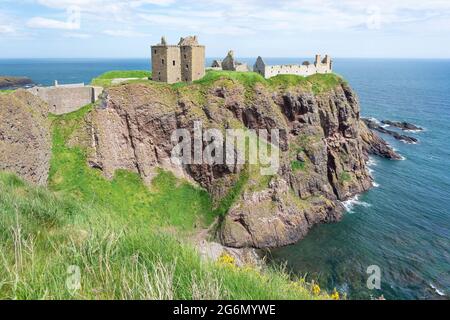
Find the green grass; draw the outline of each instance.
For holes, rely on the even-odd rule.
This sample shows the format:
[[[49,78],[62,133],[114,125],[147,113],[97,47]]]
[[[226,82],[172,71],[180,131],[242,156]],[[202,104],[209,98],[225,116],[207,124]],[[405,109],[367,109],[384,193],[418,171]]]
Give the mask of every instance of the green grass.
[[[194,83],[199,84],[206,85],[210,85],[218,80],[223,78],[231,80],[236,81],[246,86],[253,87],[257,83],[267,84],[267,80],[257,73],[253,72],[244,72],[228,71],[208,70],[203,78],[194,82]]]
[[[295,172],[301,170],[305,170],[305,162],[304,162],[297,160],[292,160],[290,164],[292,171]]]
[[[112,82],[113,79],[124,78],[136,78],[140,79],[145,78],[151,78],[152,73],[150,71],[140,70],[116,70],[114,71],[110,71],[102,74],[93,79],[92,78],[91,84],[94,85],[106,87],[111,86]]]
[[[293,282],[282,270],[270,269],[260,271],[250,267],[240,268],[219,263],[202,261],[196,251],[173,236],[152,231],[137,217],[131,214],[124,219],[122,214],[92,203],[82,201],[78,198],[66,193],[55,193],[43,188],[30,186],[11,174],[0,173],[0,204],[2,211],[0,218],[0,299],[211,299],[306,299],[329,298],[325,295],[316,296],[311,293],[311,285],[300,281]],[[80,287],[69,287],[76,274],[72,270],[79,270]]]
[[[341,172],[339,176],[339,180],[341,183],[348,182],[352,180],[351,174],[348,172],[344,171],[342,172]]]
[[[146,78],[151,77],[151,73],[150,71],[140,70],[127,70],[119,71],[121,70],[117,70],[115,71],[111,71],[104,73],[96,78],[99,79],[107,79],[126,78]]]
[[[0,95],[3,94],[8,94],[13,92],[16,90],[0,90]]]
[[[239,178],[234,185],[229,191],[225,197],[220,201],[218,206],[215,210],[215,215],[223,217],[228,212],[231,207],[236,201],[241,194],[249,179],[248,169],[244,169],[240,174]]]

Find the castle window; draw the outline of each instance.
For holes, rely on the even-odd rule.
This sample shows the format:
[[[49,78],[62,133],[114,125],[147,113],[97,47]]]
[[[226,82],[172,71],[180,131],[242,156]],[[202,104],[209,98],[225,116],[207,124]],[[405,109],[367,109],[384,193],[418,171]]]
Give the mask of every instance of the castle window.
[[[154,54],[156,54],[156,50],[154,50]]]
[[[176,64],[175,60],[173,60],[173,66],[177,65]]]
[[[186,65],[186,69],[189,69],[189,65]]]
[[[187,55],[185,53],[184,55],[184,59],[187,59]]]
[[[166,60],[162,59],[162,63],[164,66],[165,61]]]

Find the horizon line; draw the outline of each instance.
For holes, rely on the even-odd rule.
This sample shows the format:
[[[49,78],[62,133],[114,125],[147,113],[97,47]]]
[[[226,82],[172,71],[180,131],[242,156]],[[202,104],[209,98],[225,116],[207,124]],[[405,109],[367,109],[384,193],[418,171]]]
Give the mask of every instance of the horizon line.
[[[127,60],[125,59],[147,59],[152,60],[148,57],[0,57],[0,60],[42,60],[49,59],[47,60],[81,59],[85,60],[92,59]],[[339,56],[335,57],[331,56],[332,59],[355,59],[378,60],[442,60],[450,60],[450,57],[363,57]],[[260,56],[266,59],[291,59],[306,58],[308,57],[296,56]],[[240,56],[236,59],[255,59],[259,56]],[[205,59],[211,59],[224,58],[219,56],[209,56]]]

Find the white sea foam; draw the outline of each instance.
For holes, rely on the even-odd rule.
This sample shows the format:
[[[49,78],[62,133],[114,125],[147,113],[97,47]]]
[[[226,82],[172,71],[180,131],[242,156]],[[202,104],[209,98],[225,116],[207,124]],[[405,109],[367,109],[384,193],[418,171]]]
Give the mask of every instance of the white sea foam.
[[[371,167],[376,166],[377,166],[378,162],[372,157],[369,157],[369,159],[367,163],[367,166]]]
[[[441,290],[439,289],[431,283],[429,284],[430,286],[437,294],[441,296],[445,296],[445,293]]]
[[[371,117],[367,118],[367,119],[378,124],[382,123],[377,119],[374,117]]]
[[[370,175],[372,175],[374,171],[373,167],[377,166],[377,162],[374,158],[370,157],[369,158],[369,159],[366,164],[367,165],[367,169]]]
[[[373,187],[377,188],[380,187],[380,183],[379,185],[378,183],[374,181],[373,183]]]
[[[351,213],[353,212],[353,210],[356,206],[371,207],[371,204],[359,200],[359,195],[357,195],[347,200],[342,202],[343,205],[346,211],[346,212]]]

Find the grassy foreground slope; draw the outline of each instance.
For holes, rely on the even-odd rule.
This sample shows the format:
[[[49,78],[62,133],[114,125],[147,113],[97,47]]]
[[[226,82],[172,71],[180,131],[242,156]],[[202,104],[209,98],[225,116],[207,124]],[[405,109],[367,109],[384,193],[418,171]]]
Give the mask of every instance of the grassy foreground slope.
[[[97,170],[89,168],[86,163],[87,149],[72,141],[83,139],[83,128],[92,106],[87,106],[79,111],[66,115],[53,117],[53,151],[49,183],[50,190],[28,185],[12,174],[0,173],[0,299],[319,299],[330,298],[320,293],[318,287],[301,281],[292,281],[286,273],[270,268],[258,270],[251,266],[239,268],[227,257],[216,262],[202,260],[197,252],[187,243],[186,238],[200,229],[208,226],[214,221],[216,213],[206,192],[176,178],[169,173],[161,171],[150,188],[145,187],[138,175],[119,170],[113,180],[106,180]]]

